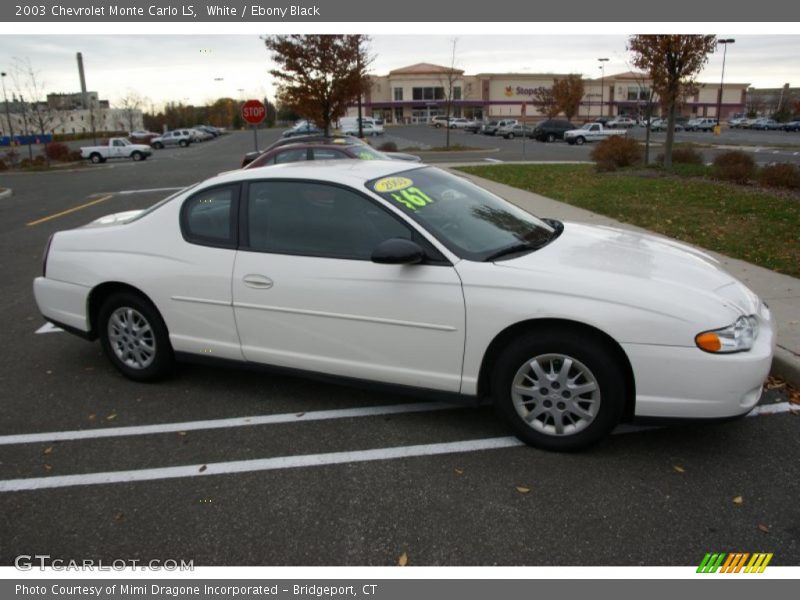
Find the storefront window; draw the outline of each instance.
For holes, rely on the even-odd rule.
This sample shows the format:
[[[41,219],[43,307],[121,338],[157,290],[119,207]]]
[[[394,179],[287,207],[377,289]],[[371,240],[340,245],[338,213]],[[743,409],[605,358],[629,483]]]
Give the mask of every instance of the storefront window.
[[[394,88],[394,101],[403,101],[403,88]]]

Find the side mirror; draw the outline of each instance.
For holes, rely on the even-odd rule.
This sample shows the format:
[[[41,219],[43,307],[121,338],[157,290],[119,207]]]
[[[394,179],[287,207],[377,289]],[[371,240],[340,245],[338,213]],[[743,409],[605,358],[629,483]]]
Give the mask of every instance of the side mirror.
[[[372,262],[380,264],[417,264],[423,261],[425,254],[421,246],[410,240],[403,238],[391,238],[380,243],[373,251],[371,258]]]

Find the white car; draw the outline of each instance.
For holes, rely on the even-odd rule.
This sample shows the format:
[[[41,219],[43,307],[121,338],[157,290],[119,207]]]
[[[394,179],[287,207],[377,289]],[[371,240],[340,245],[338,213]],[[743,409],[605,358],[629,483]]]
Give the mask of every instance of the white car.
[[[379,125],[371,122],[363,122],[361,126],[361,131],[364,136],[376,136],[384,134],[384,130],[383,125]],[[356,136],[359,135],[359,130],[358,123],[355,123],[341,127],[341,133],[344,135],[352,135]]]
[[[775,326],[766,304],[704,252],[668,239],[599,226],[539,219],[463,178],[425,165],[409,168],[394,161],[351,161],[295,162],[223,174],[182,191],[148,209],[112,215],[81,228],[54,233],[45,249],[43,274],[33,282],[37,307],[48,321],[88,339],[100,339],[105,354],[123,375],[144,382],[167,376],[176,358],[258,364],[435,391],[471,401],[491,398],[521,440],[546,449],[570,450],[587,446],[609,433],[620,421],[638,418],[730,418],[748,413],[759,400],[775,346]]]

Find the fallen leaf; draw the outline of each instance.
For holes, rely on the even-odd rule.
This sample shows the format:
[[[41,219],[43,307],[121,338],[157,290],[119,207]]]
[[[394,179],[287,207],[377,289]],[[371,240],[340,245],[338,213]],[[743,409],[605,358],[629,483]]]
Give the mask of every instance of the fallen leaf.
[[[44,455],[48,455],[52,454],[53,450],[53,446],[46,448],[43,452]]]
[[[408,558],[407,553],[404,552],[399,558],[398,561],[398,566],[402,567],[407,566],[408,562]]]
[[[682,466],[678,465],[673,465],[674,472],[675,471],[679,473],[684,473],[685,471],[685,470]]]
[[[516,486],[516,490],[520,493],[522,494],[526,494],[530,492],[531,491],[530,488],[522,486]]]
[[[769,533],[770,529],[768,526],[762,523],[758,525],[758,529],[763,532],[765,533]]]
[[[46,370],[46,374],[52,374],[52,371],[50,370]]]
[[[125,518],[123,513],[122,512],[118,512],[113,518],[115,522],[122,522],[124,519]]]
[[[44,464],[43,466],[46,471],[51,471],[53,467],[49,464]]]
[[[112,413],[106,417],[106,420],[110,421],[116,419],[117,415],[116,413]]]
[[[179,434],[177,435],[182,436],[186,436],[189,434],[185,431],[181,431],[177,433]]]
[[[454,470],[455,474],[460,475],[461,475],[464,473],[463,469],[455,468]]]
[[[92,414],[88,415],[88,420],[90,421],[94,421],[96,419],[96,415],[95,414]]]
[[[199,472],[201,472],[201,473],[207,470],[207,465],[204,465],[199,468]]]
[[[743,497],[741,496],[737,496],[733,498],[733,503],[737,505],[739,505],[743,504]]]
[[[296,414],[296,417],[303,417],[305,414],[305,412],[301,412]]]

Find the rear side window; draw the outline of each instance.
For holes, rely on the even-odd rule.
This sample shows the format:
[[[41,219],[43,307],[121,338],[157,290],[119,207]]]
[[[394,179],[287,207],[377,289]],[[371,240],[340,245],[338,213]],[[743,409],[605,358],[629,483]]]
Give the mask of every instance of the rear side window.
[[[181,227],[184,238],[191,243],[210,246],[235,248],[237,241],[236,228],[237,220],[238,186],[224,186],[201,191],[184,202],[181,211]]]

